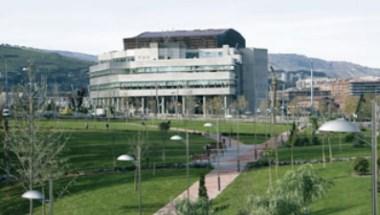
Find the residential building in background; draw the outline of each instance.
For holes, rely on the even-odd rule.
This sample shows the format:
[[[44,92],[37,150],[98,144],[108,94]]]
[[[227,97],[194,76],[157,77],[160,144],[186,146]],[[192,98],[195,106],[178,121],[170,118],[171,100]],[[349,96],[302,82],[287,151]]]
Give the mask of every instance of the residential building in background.
[[[112,107],[121,112],[130,112],[172,114],[183,114],[188,112],[190,103],[195,113],[205,115],[210,112],[209,107],[214,98],[218,97],[222,104],[222,110],[227,114],[230,110],[230,104],[239,96],[244,96],[248,103],[247,110],[254,112],[261,101],[267,98],[268,80],[268,54],[266,49],[247,48],[244,37],[238,32],[232,29],[210,29],[207,30],[148,32],[142,33],[135,37],[123,39],[124,50],[105,53],[98,56],[98,63],[90,68],[90,96],[94,104],[98,107]]]

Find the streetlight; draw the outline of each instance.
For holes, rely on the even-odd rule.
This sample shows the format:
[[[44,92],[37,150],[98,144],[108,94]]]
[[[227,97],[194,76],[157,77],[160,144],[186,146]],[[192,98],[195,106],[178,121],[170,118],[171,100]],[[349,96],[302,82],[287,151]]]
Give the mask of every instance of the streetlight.
[[[41,192],[34,190],[29,190],[24,193],[23,193],[21,197],[25,199],[28,199],[31,203],[34,200],[44,200],[44,196]],[[33,210],[31,207],[29,212],[30,214],[31,215],[33,214]]]
[[[221,189],[221,184],[219,168],[220,168],[220,164],[219,149],[220,136],[219,135],[219,120],[217,120],[216,133],[217,131],[217,145],[216,143],[217,147],[217,177],[218,187],[218,191],[222,190]],[[211,123],[206,123],[205,122],[204,127],[209,128],[213,127],[213,124]]]
[[[129,162],[133,162],[136,167],[137,167],[138,181],[138,194],[139,210],[139,214],[141,215],[142,213],[142,200],[141,181],[141,148],[139,143],[137,146],[137,160],[133,157],[129,155],[125,154],[123,154],[117,157],[117,160],[120,161]]]
[[[186,139],[185,143],[186,147],[186,172],[187,188],[186,193],[187,191],[187,198],[190,198],[190,193],[189,188],[190,184],[189,173],[189,141],[189,134],[190,133],[186,132]],[[170,140],[175,141],[183,141],[183,139],[182,137],[178,135],[175,135],[171,137],[170,136]]]
[[[371,154],[371,159],[372,177],[371,175],[372,181],[372,215],[377,215],[377,190],[378,192],[377,185],[377,120],[377,116],[378,108],[377,104],[373,101],[372,108],[372,128],[371,135],[372,133]],[[320,131],[325,132],[336,132],[357,133],[361,131],[356,124],[347,121],[343,119],[339,119],[337,120],[329,121],[323,124],[319,129]]]
[[[237,167],[237,171],[240,172],[240,140],[239,125],[239,121],[235,122],[237,123],[237,135],[236,152]],[[227,120],[228,119],[231,119],[232,122],[233,116],[229,114],[230,115],[226,115]],[[230,143],[231,141],[231,134],[230,136]]]

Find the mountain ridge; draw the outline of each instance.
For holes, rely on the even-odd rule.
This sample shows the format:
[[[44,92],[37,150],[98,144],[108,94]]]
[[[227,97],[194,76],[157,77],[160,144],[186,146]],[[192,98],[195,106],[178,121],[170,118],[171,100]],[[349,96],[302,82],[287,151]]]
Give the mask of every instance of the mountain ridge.
[[[324,72],[327,76],[335,78],[350,78],[358,76],[380,76],[380,68],[373,68],[354,63],[347,61],[331,61],[318,58],[310,57],[305,55],[290,53],[269,53],[269,64],[273,66],[275,69],[287,71],[308,70],[312,67],[314,71]]]

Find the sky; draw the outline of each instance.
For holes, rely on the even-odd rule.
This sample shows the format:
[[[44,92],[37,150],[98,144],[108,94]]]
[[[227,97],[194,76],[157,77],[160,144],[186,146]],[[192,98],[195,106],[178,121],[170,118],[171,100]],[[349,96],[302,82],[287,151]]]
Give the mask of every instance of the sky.
[[[271,53],[296,53],[328,60],[348,61],[367,66],[380,68],[380,0],[234,0],[101,0],[0,0],[0,43],[5,43],[45,49],[74,51],[92,54],[98,54],[109,51],[122,49],[122,38],[135,36],[144,31],[158,31],[221,28],[233,28],[238,31],[244,36],[249,47],[267,48]]]

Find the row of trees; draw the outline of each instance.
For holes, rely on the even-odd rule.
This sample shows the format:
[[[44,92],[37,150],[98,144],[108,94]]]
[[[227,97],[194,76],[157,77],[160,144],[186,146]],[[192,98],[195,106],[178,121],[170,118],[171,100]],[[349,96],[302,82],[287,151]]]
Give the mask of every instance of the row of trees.
[[[273,188],[269,188],[266,195],[258,196],[253,196],[249,199],[248,206],[244,209],[240,211],[239,215],[294,215],[309,214],[309,206],[312,202],[321,198],[324,196],[332,185],[332,182],[325,179],[318,175],[316,171],[313,168],[311,164],[308,164],[287,172],[276,184]]]
[[[4,129],[4,139],[2,140],[4,148],[4,163],[8,163],[4,167],[8,177],[13,179],[22,184],[25,190],[41,189],[44,194],[46,186],[48,187],[49,199],[51,200],[49,209],[51,214],[53,209],[53,180],[62,177],[65,173],[66,160],[61,155],[69,138],[59,130],[51,128],[42,128],[38,122],[38,113],[46,110],[47,103],[41,95],[45,95],[46,88],[40,86],[34,80],[34,74],[35,66],[31,64],[25,69],[28,80],[24,85],[17,86],[13,97],[12,114],[13,126],[8,129]],[[33,212],[33,202],[30,199],[29,209],[31,215]]]

